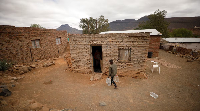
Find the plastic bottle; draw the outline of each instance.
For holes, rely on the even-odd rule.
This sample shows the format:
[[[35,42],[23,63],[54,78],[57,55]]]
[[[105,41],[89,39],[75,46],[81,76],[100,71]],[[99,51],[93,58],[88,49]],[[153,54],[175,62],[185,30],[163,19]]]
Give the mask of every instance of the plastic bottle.
[[[153,92],[150,92],[150,96],[156,99],[158,98],[158,95]]]
[[[117,74],[114,78],[114,80],[115,82],[119,82],[119,78]]]
[[[106,82],[108,85],[109,87],[111,84],[111,80],[112,79],[108,78],[107,77]]]

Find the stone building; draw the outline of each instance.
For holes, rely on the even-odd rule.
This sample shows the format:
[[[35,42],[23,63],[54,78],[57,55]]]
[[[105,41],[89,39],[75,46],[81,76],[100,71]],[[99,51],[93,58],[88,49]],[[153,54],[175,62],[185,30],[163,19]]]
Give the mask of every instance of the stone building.
[[[77,35],[73,34],[69,36],[70,54],[72,55],[67,57],[72,60],[71,61],[70,70],[74,72],[87,73],[99,72],[106,73],[108,70],[110,64],[109,63],[109,59],[113,59],[115,64],[117,64],[118,68],[118,74],[122,74],[127,71],[136,70],[145,71],[145,65],[147,58],[147,54],[149,46],[149,40],[150,34],[148,33],[125,33],[113,34],[109,33],[111,34],[90,34],[92,35],[85,34]],[[100,61],[99,61],[95,58],[96,54],[94,53],[98,53]]]
[[[161,36],[162,34],[155,29],[144,29],[142,30],[133,30],[119,31],[112,31],[102,32],[99,34],[114,33],[139,33],[144,32],[142,33],[149,32],[150,32],[150,36],[149,47],[148,52],[153,52],[152,58],[153,57],[158,57],[160,44]]]
[[[67,31],[58,31],[55,29],[43,29],[27,27],[20,27],[1,25],[0,28],[0,59],[3,59],[11,61],[15,63],[26,64],[27,64],[34,61],[52,58],[57,57],[63,54],[65,51],[67,44]]]

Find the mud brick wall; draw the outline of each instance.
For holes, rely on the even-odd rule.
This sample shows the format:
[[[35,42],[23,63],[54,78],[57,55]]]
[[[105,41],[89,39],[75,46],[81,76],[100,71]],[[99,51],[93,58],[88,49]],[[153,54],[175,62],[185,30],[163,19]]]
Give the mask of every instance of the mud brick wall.
[[[24,64],[28,64],[31,62],[39,60],[52,58],[57,57],[60,55],[62,55],[65,50],[67,41],[67,31],[58,31],[55,29],[43,29],[27,27],[4,26],[3,26],[0,26],[0,59],[4,59],[9,60],[15,63],[19,64],[23,63]],[[33,48],[32,45],[32,41],[30,40],[35,40],[37,39],[41,40],[40,41],[40,48]],[[61,44],[56,45],[56,38],[57,38],[60,37],[61,39]]]
[[[70,40],[69,45],[70,43],[70,47],[71,59],[72,65],[70,70],[74,72],[87,73],[93,73],[93,63],[92,50],[92,46],[97,46],[101,45],[102,47],[102,62],[103,64],[102,73],[106,73],[107,72],[110,65],[109,62],[110,59],[113,59],[115,64],[117,64],[118,68],[118,74],[122,74],[124,72],[132,70],[145,70],[145,63],[147,59],[147,55],[149,44],[149,38],[150,34],[148,33],[130,33],[128,34],[93,34],[89,35],[85,34],[77,35],[74,34],[69,36]],[[119,48],[127,48],[127,47],[131,48],[131,60],[128,62],[120,62],[118,57],[119,53]]]
[[[151,35],[150,38],[149,44],[149,48],[148,52],[153,52],[153,56],[151,57],[158,57],[159,52],[160,42],[161,36]]]

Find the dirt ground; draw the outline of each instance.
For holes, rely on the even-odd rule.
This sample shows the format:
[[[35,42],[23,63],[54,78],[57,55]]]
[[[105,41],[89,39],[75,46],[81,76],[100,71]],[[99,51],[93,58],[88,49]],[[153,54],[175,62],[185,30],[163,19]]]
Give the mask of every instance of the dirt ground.
[[[16,87],[12,88],[11,90],[13,94],[8,97],[2,97],[8,104],[6,105],[0,106],[0,111],[23,111],[28,104],[27,100],[34,100],[44,105],[49,108],[60,109],[69,108],[75,111],[200,111],[200,65],[199,61],[189,62],[185,59],[166,52],[160,49],[159,57],[172,65],[178,66],[179,68],[173,68],[160,65],[161,69],[160,75],[156,70],[153,74],[150,69],[152,59],[148,59],[147,64],[147,72],[148,79],[136,79],[128,77],[120,77],[120,82],[116,84],[118,85],[118,89],[114,89],[114,86],[107,86],[106,81],[107,76],[104,74],[101,80],[94,81],[90,81],[90,76],[86,74],[72,73],[65,70],[67,65],[63,58],[61,58],[55,61],[55,65],[48,67],[36,69],[28,73],[24,74],[24,78],[17,81]],[[150,92],[155,92],[159,97],[156,99],[150,96]],[[105,102],[107,106],[100,106],[99,103],[101,102]],[[52,84],[42,84],[45,82],[52,80]]]

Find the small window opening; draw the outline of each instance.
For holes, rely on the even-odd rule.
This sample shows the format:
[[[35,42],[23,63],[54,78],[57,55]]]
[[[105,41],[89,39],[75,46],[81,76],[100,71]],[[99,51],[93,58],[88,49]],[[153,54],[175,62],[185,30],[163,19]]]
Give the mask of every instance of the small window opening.
[[[56,43],[57,45],[61,44],[61,37],[57,38],[56,39]]]
[[[119,48],[118,51],[119,51],[118,58],[119,62],[130,62],[131,60],[131,48]]]
[[[32,41],[32,48],[40,48],[40,40],[38,39],[34,40],[30,40]]]

